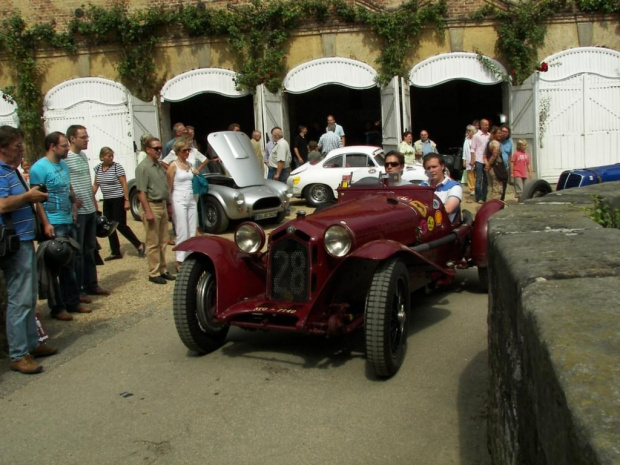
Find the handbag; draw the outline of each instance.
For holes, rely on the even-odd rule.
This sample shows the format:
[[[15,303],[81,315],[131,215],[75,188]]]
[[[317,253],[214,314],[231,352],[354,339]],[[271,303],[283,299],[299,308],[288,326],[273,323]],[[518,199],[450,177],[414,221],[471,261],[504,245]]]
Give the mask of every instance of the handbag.
[[[5,260],[19,250],[21,243],[20,239],[15,230],[12,226],[12,222],[13,221],[9,220],[10,226],[0,225],[0,260]]]
[[[201,195],[206,195],[209,190],[209,184],[207,180],[204,176],[200,175],[194,175],[192,181],[192,189],[194,194]]]
[[[508,179],[508,173],[506,168],[503,162],[498,158],[492,167],[493,170],[496,178],[501,182],[506,182]]]

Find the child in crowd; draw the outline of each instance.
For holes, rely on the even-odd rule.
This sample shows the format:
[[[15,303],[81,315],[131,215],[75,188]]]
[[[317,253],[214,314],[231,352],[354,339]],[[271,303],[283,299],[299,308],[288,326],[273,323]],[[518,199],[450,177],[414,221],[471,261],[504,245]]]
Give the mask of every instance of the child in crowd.
[[[318,146],[318,145],[317,141],[313,140],[309,142],[308,147],[308,162],[313,165],[317,163],[321,160],[322,156],[320,152],[317,150]]]
[[[531,179],[532,175],[532,168],[530,160],[530,156],[527,152],[526,154],[527,142],[521,138],[517,143],[517,151],[512,156],[510,160],[510,177],[513,178],[516,198],[519,203],[520,199],[526,179]]]

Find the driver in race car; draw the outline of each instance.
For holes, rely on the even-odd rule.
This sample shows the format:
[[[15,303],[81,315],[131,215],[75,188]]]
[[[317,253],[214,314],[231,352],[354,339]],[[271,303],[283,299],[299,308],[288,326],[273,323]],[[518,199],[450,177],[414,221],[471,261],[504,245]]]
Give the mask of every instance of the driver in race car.
[[[459,182],[455,181],[445,174],[445,163],[442,156],[437,153],[429,153],[423,157],[423,165],[429,180],[420,184],[423,186],[429,186],[435,188],[435,194],[442,202],[451,222],[453,222],[459,211],[462,198],[462,188]]]
[[[389,186],[399,186],[410,185],[410,182],[402,179],[402,174],[405,167],[405,162],[404,155],[400,152],[392,150],[386,154],[384,165],[385,165],[386,172],[390,178]]]

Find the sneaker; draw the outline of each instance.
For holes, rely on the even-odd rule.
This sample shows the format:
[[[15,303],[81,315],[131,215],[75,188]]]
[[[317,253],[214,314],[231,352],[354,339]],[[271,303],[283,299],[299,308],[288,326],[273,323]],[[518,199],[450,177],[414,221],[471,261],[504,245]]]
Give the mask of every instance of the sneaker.
[[[48,346],[44,344],[40,344],[39,346],[30,353],[31,357],[36,358],[44,357],[49,356],[56,355],[54,354],[58,353],[58,348],[52,346]]]
[[[479,204],[483,204],[486,203],[482,200],[478,200],[477,203]]]
[[[10,362],[10,369],[13,371],[17,371],[24,374],[35,374],[43,372],[43,367],[34,361],[34,360],[30,354],[27,354],[19,360]]]
[[[172,281],[176,280],[176,277],[171,275],[169,272],[166,272],[161,274],[161,278],[166,279],[164,280]]]
[[[158,277],[149,277],[149,281],[153,283],[160,284],[167,284],[167,280],[160,276],[156,276]]]
[[[55,319],[62,321],[71,321],[73,320],[73,316],[68,313],[67,311],[63,310],[63,311],[56,313],[52,313],[51,316],[54,320]]]

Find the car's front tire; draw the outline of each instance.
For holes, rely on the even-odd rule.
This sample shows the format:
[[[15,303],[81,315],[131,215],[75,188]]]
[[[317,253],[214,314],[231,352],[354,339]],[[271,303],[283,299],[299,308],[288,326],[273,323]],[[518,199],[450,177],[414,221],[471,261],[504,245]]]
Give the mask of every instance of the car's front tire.
[[[334,196],[331,187],[327,185],[323,184],[312,184],[306,188],[305,193],[305,199],[309,206],[316,207],[323,204],[333,202],[334,200]]]
[[[219,234],[225,232],[229,225],[229,219],[218,200],[210,196],[206,197],[202,197],[201,201],[202,209],[202,219],[203,231],[210,234]]]
[[[380,377],[388,377],[394,375],[399,369],[403,362],[406,351],[407,328],[410,303],[410,293],[408,272],[404,263],[399,259],[392,259],[381,264],[374,273],[366,301],[365,316],[365,336],[367,359],[375,374]]]
[[[140,213],[139,212],[140,202],[138,196],[138,189],[134,186],[129,193],[129,198],[130,210],[133,217],[136,221],[141,221]]]
[[[533,198],[542,197],[552,192],[552,187],[547,181],[540,179],[533,181],[527,181],[522,193],[521,197],[521,201]]]
[[[229,325],[219,325],[214,322],[217,301],[216,296],[216,279],[215,274],[208,270],[199,259],[190,257],[184,261],[176,280],[173,297],[173,310],[175,325],[180,338],[189,349],[199,354],[205,354],[216,350],[224,344],[229,329]]]

